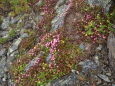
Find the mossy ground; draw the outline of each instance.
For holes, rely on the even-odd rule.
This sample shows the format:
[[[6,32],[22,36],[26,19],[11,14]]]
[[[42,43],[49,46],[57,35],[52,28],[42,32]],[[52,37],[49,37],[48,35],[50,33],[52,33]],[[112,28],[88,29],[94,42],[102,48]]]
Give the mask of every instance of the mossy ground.
[[[28,51],[27,53],[23,55],[19,55],[18,59],[15,61],[14,62],[11,70],[11,74],[12,74],[17,86],[44,86],[49,82],[53,80],[63,76],[71,72],[72,69],[79,70],[77,67],[78,62],[84,59],[87,59],[90,54],[84,50],[81,50],[79,47],[80,43],[84,42],[88,43],[92,43],[95,47],[96,42],[98,44],[103,42],[103,39],[105,42],[107,38],[109,33],[114,31],[113,30],[111,20],[112,15],[106,15],[101,12],[103,10],[99,7],[96,7],[92,8],[88,5],[84,3],[80,3],[81,4],[78,4],[78,7],[74,6],[75,12],[79,12],[84,15],[83,19],[80,21],[75,22],[75,25],[77,22],[77,25],[73,28],[79,32],[75,35],[78,35],[79,33],[80,37],[79,40],[73,40],[76,42],[73,42],[65,27],[61,28],[54,32],[48,33],[50,30],[51,26],[51,22],[48,21],[51,21],[53,19],[54,15],[49,15],[45,14],[44,17],[45,21],[39,22],[40,29],[41,30],[36,33],[38,35],[35,37],[39,36],[46,35],[46,37],[43,41],[41,38],[40,42],[33,46],[34,41],[34,37],[32,35],[31,37],[26,39],[23,41],[22,42],[20,46],[20,50],[25,50],[30,49],[34,50],[33,55],[29,55]],[[48,63],[46,61],[46,57],[48,56],[50,49],[51,48],[47,48],[44,44],[53,40],[53,36],[58,35],[56,34],[60,34],[60,42],[56,48],[55,52],[54,53],[56,66],[55,66],[52,68],[50,68]],[[40,57],[42,59],[39,65],[36,65],[35,67],[29,68],[31,69],[27,72],[24,71],[27,64],[33,59],[40,54],[41,51],[44,52],[44,55]],[[28,32],[30,35],[33,34],[31,31],[25,31]],[[74,0],[75,4],[79,3],[77,0]],[[28,76],[24,77],[24,74]],[[82,7],[78,9],[79,5],[80,7]],[[91,53],[93,50],[89,52]],[[44,4],[43,7],[45,7]],[[52,8],[50,7],[49,7],[50,9]],[[43,9],[40,10],[43,11]],[[72,33],[74,34],[75,33],[71,32]],[[88,19],[87,17],[88,15]]]

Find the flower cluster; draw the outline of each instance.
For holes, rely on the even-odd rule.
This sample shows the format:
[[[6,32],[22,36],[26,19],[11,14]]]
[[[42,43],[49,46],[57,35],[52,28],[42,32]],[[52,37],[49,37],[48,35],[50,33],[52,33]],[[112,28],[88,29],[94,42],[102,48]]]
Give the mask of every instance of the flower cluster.
[[[51,61],[49,65],[51,69],[52,67],[53,69],[55,62],[55,53],[57,49],[57,47],[60,41],[60,34],[53,36],[53,40],[49,42],[48,42],[44,45],[48,48],[50,48],[50,52],[51,56],[50,59]]]
[[[37,56],[38,51],[40,51],[41,47],[39,46],[43,46],[39,43],[36,45],[31,49],[27,52],[29,56]]]
[[[92,19],[92,15],[90,14],[85,14],[84,17],[85,20],[88,21]]]
[[[84,16],[83,18],[79,23],[79,21],[77,22],[76,27],[80,29],[79,30],[78,33],[82,35],[86,40],[90,40],[94,43],[97,42],[101,42],[107,39],[108,35],[110,31],[110,28],[112,28],[111,25],[110,21],[108,16],[104,15],[104,13],[99,11],[103,10],[102,9],[98,7],[94,7],[94,8],[89,7],[89,5],[88,5],[84,3],[81,5],[79,6],[83,6],[83,9],[79,9],[81,10],[81,14],[85,15]]]
[[[50,33],[48,33],[44,35],[39,37],[40,38],[40,42],[43,44],[45,43],[43,43],[47,38],[51,37],[52,34]]]
[[[34,56],[35,54],[35,49],[30,49],[28,52],[30,56]]]

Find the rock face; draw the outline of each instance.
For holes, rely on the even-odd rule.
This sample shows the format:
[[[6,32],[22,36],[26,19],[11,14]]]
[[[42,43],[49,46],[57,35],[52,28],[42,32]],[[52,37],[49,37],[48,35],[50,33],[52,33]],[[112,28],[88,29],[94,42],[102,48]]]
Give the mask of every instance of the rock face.
[[[7,54],[7,50],[4,48],[2,49],[0,49],[0,55],[1,53],[0,60],[0,86],[12,86],[13,84],[12,83],[10,74],[8,72],[9,63],[7,62],[7,58],[8,58],[6,54]]]
[[[99,5],[97,6],[102,6],[103,7],[105,12],[108,12],[113,2],[111,1],[113,0],[86,0],[86,2],[92,6]]]
[[[89,60],[86,60],[81,62],[78,64],[82,66],[82,72],[87,73],[85,72],[90,72],[90,70],[97,70],[97,66],[94,62]]]
[[[26,73],[31,67],[37,64],[37,66],[40,62],[41,61],[40,56],[43,56],[43,52],[42,52],[39,54],[40,55],[30,61],[26,67],[25,68]]]
[[[10,63],[14,60],[15,56],[18,52],[18,49],[19,45],[21,42],[23,38],[29,37],[28,33],[25,33],[24,30],[29,28],[33,28],[35,27],[34,22],[36,19],[35,17],[37,16],[32,16],[31,14],[29,15],[23,14],[25,15],[19,15],[15,17],[13,17],[13,18],[9,16],[4,18],[3,21],[0,26],[0,36],[1,38],[9,36],[10,35],[8,35],[10,31],[12,28],[13,27],[9,25],[14,25],[15,27],[16,37],[9,37],[7,42],[6,42],[2,44],[0,44],[0,86],[14,86],[14,84],[11,79],[10,72],[9,74],[9,69],[11,65]],[[31,19],[31,17],[34,17],[34,19]]]
[[[81,72],[78,73],[74,70],[69,74],[62,77],[63,78],[57,79],[53,81],[47,85],[45,86],[90,86],[91,85],[90,81],[87,80],[92,79],[92,81],[95,80],[95,74],[94,76],[92,71],[97,71],[97,66],[93,61],[89,60],[86,60],[79,63],[80,66],[81,64]]]
[[[115,35],[114,34],[110,34],[108,38],[107,46],[109,50],[109,56],[108,54],[110,64],[112,67],[112,68],[114,71],[115,73]],[[115,77],[115,74],[114,75]]]
[[[18,47],[21,42],[23,38],[28,37],[28,34],[24,33],[17,39],[16,40],[9,49],[7,55],[8,53],[8,56],[18,49]]]
[[[51,24],[52,22],[52,30],[56,30],[58,28],[62,27],[64,25],[64,21],[67,11],[70,9],[71,5],[66,5],[66,3],[70,0],[59,0],[57,3],[56,7],[55,8],[57,15],[52,21]]]
[[[100,58],[104,57],[108,57],[107,56],[106,54],[100,55],[99,52],[103,54],[102,50],[103,46],[99,45],[94,51],[98,51],[93,56],[96,58],[92,60],[90,59],[79,62],[79,65],[81,69],[81,71],[77,70],[73,71],[69,74],[59,78],[59,79],[54,80],[46,86],[110,86],[115,86],[115,84],[113,84],[111,83],[110,85],[107,83],[110,83],[113,78],[111,79],[110,77],[112,76],[111,72],[107,66],[109,64],[102,59],[104,61],[100,61]],[[8,71],[10,64],[15,57],[15,54],[18,53],[18,49],[20,42],[21,44],[22,39],[28,37],[28,34],[23,31],[25,30],[32,29],[36,29],[36,27],[37,23],[43,19],[43,16],[39,14],[39,15],[36,16],[36,15],[32,13],[30,14],[19,15],[13,18],[11,17],[6,17],[4,18],[0,28],[0,37],[6,37],[8,34],[8,29],[10,29],[10,24],[14,24],[16,28],[18,28],[19,29],[15,32],[19,32],[19,36],[10,41],[10,47],[9,44],[7,48],[3,47],[4,46],[0,44],[0,86],[14,86],[11,80],[11,77]],[[80,36],[74,32],[78,32],[74,29],[73,30],[74,22],[78,21],[76,20],[81,20],[83,19],[83,15],[80,13],[74,13],[74,9],[69,10],[72,6],[71,1],[73,0],[58,0],[58,1],[55,7],[56,15],[52,21],[51,22],[52,25],[51,30],[55,30],[64,26],[66,27],[66,31],[67,31],[71,39],[75,39],[76,40],[80,38]],[[108,59],[113,71],[114,76],[115,78],[115,36],[114,34],[110,34],[108,38],[107,46],[109,51]],[[94,5],[101,6],[104,8],[104,12],[108,12],[113,2],[111,1],[113,0],[84,0],[91,6],[96,6]],[[27,72],[33,66],[37,64],[37,66],[40,62],[41,61],[40,56],[42,56],[42,52],[39,56],[37,56],[33,59],[26,65],[25,70]],[[91,46],[93,45],[89,44],[81,43],[79,47],[82,50],[87,50],[91,51]],[[43,0],[40,0],[39,2],[35,4],[35,5],[39,7],[43,4]],[[47,62],[51,62],[49,60],[51,57],[50,53],[46,59]],[[97,70],[99,66],[101,70]],[[96,85],[91,83],[95,82],[96,84]],[[105,52],[108,49],[104,49]],[[68,15],[67,12],[67,11],[69,11]],[[71,10],[73,10],[73,14],[72,12]],[[94,62],[93,60],[94,60],[96,61]],[[102,79],[103,81],[103,82],[101,81]],[[104,81],[104,85],[103,83]]]
[[[102,79],[107,82],[110,82],[109,78],[105,75],[99,74],[98,76]]]
[[[67,75],[61,78],[62,79],[55,80],[51,83],[50,83],[47,85],[45,86],[78,86],[77,83],[77,75],[75,73],[71,73]]]

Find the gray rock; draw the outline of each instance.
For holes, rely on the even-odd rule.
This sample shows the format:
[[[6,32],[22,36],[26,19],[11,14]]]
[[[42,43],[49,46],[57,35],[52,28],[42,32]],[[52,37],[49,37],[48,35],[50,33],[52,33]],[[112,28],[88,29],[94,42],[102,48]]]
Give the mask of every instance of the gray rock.
[[[86,73],[90,71],[88,70],[97,70],[97,66],[96,63],[92,62],[94,61],[88,60],[86,60],[81,62],[78,64],[82,66],[82,72]]]
[[[46,58],[46,62],[49,63],[51,58],[51,54],[49,54]]]
[[[40,62],[40,58],[37,57],[35,58],[31,61],[29,63],[26,67],[25,69],[26,73],[31,67],[35,66],[37,62]]]
[[[31,23],[27,23],[24,27],[24,29],[29,29],[33,27],[33,24]]]
[[[21,16],[19,15],[15,17],[12,17],[10,22],[11,24],[15,24],[19,21]]]
[[[102,83],[102,80],[97,77],[97,81],[96,84],[98,85]]]
[[[40,63],[41,59],[40,58],[43,54],[43,52],[40,52],[39,56],[38,56],[29,62],[27,66],[25,68],[26,73],[32,66],[36,66],[35,65]]]
[[[80,49],[83,50],[90,51],[91,49],[91,45],[93,44],[87,43],[82,42],[79,46]]]
[[[7,85],[7,81],[8,82],[8,86],[14,86],[13,84],[11,85],[12,82],[10,82],[11,80],[10,74],[8,73],[9,69],[8,69],[10,65],[11,64],[7,62],[7,58],[5,57],[3,57],[0,61],[0,86],[7,86],[6,83]]]
[[[107,82],[111,82],[109,78],[108,77],[108,76],[102,74],[98,74],[98,78],[99,77],[103,80]]]
[[[3,77],[5,72],[4,69],[6,62],[6,58],[4,56],[0,61],[0,78]]]
[[[35,5],[39,6],[38,7],[43,5],[44,1],[45,0],[38,0],[40,1],[35,4]]]
[[[16,40],[12,45],[13,46],[9,48],[9,51],[10,53],[18,49],[18,47],[23,38],[29,37],[27,33],[22,33],[24,34],[20,34],[22,35],[17,39]]]
[[[111,76],[113,74],[109,73],[106,73],[107,76]]]
[[[13,52],[12,52],[7,60],[8,63],[12,62],[15,58],[15,55],[19,53],[17,50]]]
[[[35,15],[31,13],[31,14],[27,16],[27,20],[24,20],[24,27],[23,25],[24,29],[35,29],[35,28],[37,24],[36,24],[39,20],[38,15],[40,14],[36,15]]]
[[[102,45],[100,45],[97,47],[97,51],[98,49],[99,51],[102,49]]]
[[[58,28],[62,27],[64,25],[64,21],[65,15],[62,14],[65,13],[68,6],[69,5],[63,5],[56,10],[57,14],[57,16],[53,19],[51,23],[52,23],[52,29],[55,30]]]
[[[8,31],[0,31],[0,37],[3,37],[7,35],[8,33]]]
[[[35,20],[36,22],[41,21],[42,21],[43,17],[42,15],[37,15],[39,16],[36,16]]]
[[[28,37],[30,36],[26,33],[24,33],[19,37],[23,39],[24,38]]]
[[[3,47],[1,43],[0,45],[0,49],[4,48]]]
[[[47,83],[49,84],[45,86],[79,86],[77,84],[78,78],[77,80],[77,75],[75,73],[71,73],[59,79],[57,79],[53,81],[51,83]]]
[[[115,73],[115,35],[111,33],[108,38],[107,45],[107,46],[109,50],[109,55],[108,53],[109,56],[108,57],[110,64],[111,65],[114,76],[115,76],[114,71]]]
[[[95,55],[94,58],[95,63],[99,66],[99,56],[97,55]]]
[[[3,49],[1,49],[0,52],[0,57],[3,56],[6,50],[5,48]]]
[[[112,86],[115,86],[115,84],[112,84]]]
[[[66,1],[69,1],[67,0],[59,0],[56,5],[55,8],[56,9],[66,3]]]
[[[51,31],[54,30],[55,30],[63,26],[64,24],[64,19],[66,15],[66,13],[69,9],[71,6],[70,5],[66,5],[66,3],[70,0],[59,0],[56,5],[55,8],[57,15],[52,21],[51,24],[52,22],[52,27]]]
[[[7,55],[11,57],[15,57],[13,56],[19,52],[15,51],[18,49],[19,45],[21,42],[23,38],[28,37],[28,34],[27,33],[23,33],[20,37],[13,42],[11,47],[9,49]]]
[[[102,6],[103,7],[105,12],[108,12],[112,4],[112,0],[86,0],[86,2],[92,6],[99,5],[97,6]]]
[[[10,21],[10,17],[6,17],[5,19],[4,17],[2,24],[1,25],[1,29],[5,30],[6,29],[9,27]]]
[[[19,45],[22,40],[21,38],[18,38],[12,45],[9,49],[9,53],[11,53],[16,50],[17,50]]]
[[[92,5],[90,6],[96,5],[100,5],[100,1],[98,0],[87,0],[88,4]]]
[[[81,48],[79,49],[85,50],[85,46],[82,42],[79,47]]]

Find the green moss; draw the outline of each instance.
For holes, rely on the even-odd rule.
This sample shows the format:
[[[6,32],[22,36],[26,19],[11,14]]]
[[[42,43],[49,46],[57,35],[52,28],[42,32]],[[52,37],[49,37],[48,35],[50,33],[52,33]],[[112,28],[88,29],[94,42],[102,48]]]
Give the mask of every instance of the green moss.
[[[0,44],[3,44],[7,42],[8,40],[8,38],[0,38]]]
[[[35,30],[27,29],[25,30],[24,31],[24,32],[29,34],[31,36],[36,34],[36,31]]]
[[[4,44],[5,43],[11,38],[16,36],[16,31],[14,30],[10,30],[8,34],[8,37],[4,38],[0,38],[0,44]]]
[[[9,37],[15,37],[16,35],[16,30],[12,29],[11,29],[8,34]]]
[[[17,0],[10,0],[9,2],[12,6],[11,7],[16,15],[17,14],[18,14],[22,12],[27,12],[29,9],[28,1],[26,0],[21,1]]]

